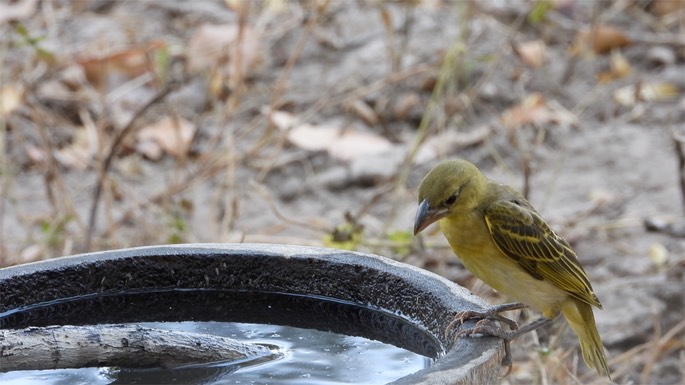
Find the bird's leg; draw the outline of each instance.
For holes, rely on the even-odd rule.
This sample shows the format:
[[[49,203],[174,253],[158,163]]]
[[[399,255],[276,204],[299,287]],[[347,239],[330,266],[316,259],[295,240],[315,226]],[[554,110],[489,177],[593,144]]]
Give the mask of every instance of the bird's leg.
[[[458,338],[462,336],[470,336],[476,334],[495,336],[503,339],[505,351],[505,355],[502,360],[502,365],[510,366],[507,375],[508,375],[511,369],[513,363],[510,350],[510,341],[515,338],[521,335],[529,332],[551,323],[554,319],[550,318],[541,317],[516,330],[506,331],[499,327],[488,322],[482,322],[487,320],[485,319],[481,320],[472,328],[462,330],[457,334],[455,338]]]
[[[474,327],[460,331],[457,335],[457,337],[468,335],[479,334],[499,337],[507,341],[509,341],[521,335],[529,332],[551,323],[554,319],[543,317],[541,317],[516,330],[508,331],[502,329],[491,323],[478,322]]]
[[[456,313],[454,319],[447,327],[445,331],[445,336],[448,337],[452,329],[460,326],[466,321],[473,318],[482,319],[476,325],[476,327],[488,319],[502,322],[508,325],[512,331],[518,329],[518,323],[515,321],[498,314],[507,311],[520,309],[528,307],[524,304],[516,302],[514,303],[510,303],[492,306],[481,311],[469,310]],[[462,332],[459,332],[456,337],[462,336]]]
[[[513,363],[510,348],[510,340],[520,335],[538,328],[552,320],[545,318],[541,318],[526,325],[519,330],[517,322],[503,316],[499,313],[507,311],[521,309],[527,307],[524,303],[509,303],[489,307],[481,311],[463,311],[456,314],[454,319],[446,328],[445,335],[448,336],[452,328],[461,326],[464,322],[472,318],[478,318],[480,319],[473,328],[464,329],[460,331],[455,335],[455,339],[464,336],[476,334],[482,334],[496,336],[503,339],[505,353],[501,364],[509,367],[505,376],[509,374],[512,368]],[[510,331],[506,331],[499,327],[493,325],[492,320],[503,322],[509,326]]]

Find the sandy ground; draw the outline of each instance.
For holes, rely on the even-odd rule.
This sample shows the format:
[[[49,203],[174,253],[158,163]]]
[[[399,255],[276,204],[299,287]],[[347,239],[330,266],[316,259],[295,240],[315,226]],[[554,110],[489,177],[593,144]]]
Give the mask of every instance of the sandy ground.
[[[469,276],[435,230],[418,240],[411,237],[418,181],[440,158],[461,157],[476,163],[487,176],[528,191],[529,200],[575,248],[605,309],[595,313],[616,384],[677,384],[685,380],[684,283],[685,255],[684,207],[674,137],[685,137],[684,9],[664,14],[649,2],[557,2],[541,21],[532,20],[536,2],[476,3],[429,0],[412,3],[332,1],[300,2],[265,1],[248,3],[145,1],[24,2],[29,12],[1,25],[0,84],[4,101],[0,114],[3,144],[0,266],[85,251],[95,187],[101,180],[103,188],[91,241],[91,250],[176,242],[260,242],[351,247],[416,264],[451,278],[492,302],[505,300]],[[571,332],[562,323],[514,343],[516,364],[505,384],[606,383],[586,371]],[[592,25],[615,27],[611,54],[592,48],[580,32]],[[123,136],[104,179],[97,176],[112,142],[141,109],[132,131]],[[171,83],[174,89],[148,110],[143,105],[165,89]],[[155,136],[180,138],[164,147]],[[142,131],[162,127],[147,141]],[[154,126],[164,117],[177,123]],[[650,231],[645,220],[659,228]]]

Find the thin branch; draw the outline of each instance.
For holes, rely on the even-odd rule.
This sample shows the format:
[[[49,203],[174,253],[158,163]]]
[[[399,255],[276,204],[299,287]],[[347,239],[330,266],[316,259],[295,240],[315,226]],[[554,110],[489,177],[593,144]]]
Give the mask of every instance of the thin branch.
[[[275,83],[269,104],[267,115],[267,128],[262,137],[249,149],[244,153],[247,158],[253,157],[264,147],[271,142],[274,132],[274,128],[271,117],[272,113],[281,107],[282,97],[285,91],[294,68],[304,51],[306,44],[313,32],[315,27],[326,10],[330,0],[324,0],[314,6],[315,10],[309,19],[286,62],[282,71]],[[266,168],[261,171],[257,178],[259,182],[266,176],[270,168]],[[276,148],[280,149],[286,140],[282,134],[276,144]]]
[[[116,366],[128,368],[143,368],[164,367],[247,359],[268,356],[273,354],[269,348],[261,345],[242,342],[226,337],[173,330],[166,330],[144,327],[137,325],[94,325],[90,326],[65,326],[31,327],[24,329],[0,330],[0,347],[4,353],[0,357],[0,372],[20,370],[38,370],[91,367],[96,366]]]
[[[676,156],[678,162],[679,178],[679,182],[682,198],[683,204],[683,208],[685,211],[685,137],[678,135],[675,131],[675,129],[671,129],[671,136],[673,143]]]
[[[85,243],[85,250],[90,251],[92,242],[92,238],[94,231],[100,199],[102,194],[102,190],[106,176],[113,160],[125,138],[134,131],[135,123],[153,106],[165,98],[171,92],[179,86],[179,83],[170,83],[154,97],[137,111],[126,126],[115,138],[110,147],[98,172],[98,178],[93,197],[92,205],[91,206]]]

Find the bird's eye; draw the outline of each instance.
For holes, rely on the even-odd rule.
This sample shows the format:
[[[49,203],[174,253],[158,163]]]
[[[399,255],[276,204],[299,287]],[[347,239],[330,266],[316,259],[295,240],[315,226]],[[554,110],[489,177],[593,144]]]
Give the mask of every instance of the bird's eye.
[[[445,200],[445,204],[446,206],[450,206],[454,204],[456,201],[458,197],[458,193],[456,193],[452,195]]]

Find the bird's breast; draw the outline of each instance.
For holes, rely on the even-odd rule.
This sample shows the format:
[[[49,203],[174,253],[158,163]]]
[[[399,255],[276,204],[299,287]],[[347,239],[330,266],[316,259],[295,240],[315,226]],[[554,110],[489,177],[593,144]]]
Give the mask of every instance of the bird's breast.
[[[495,246],[491,238],[484,217],[471,213],[453,215],[440,220],[439,225],[442,232],[445,236],[453,250],[462,258],[470,259],[471,257],[475,258],[484,251]]]
[[[446,218],[440,221],[440,227],[454,252],[461,260],[467,269],[486,284],[513,300],[524,303],[546,314],[553,314],[557,313],[562,302],[568,298],[568,294],[547,281],[536,279],[524,270],[517,262],[503,254],[497,247],[491,237],[484,219],[465,216],[459,218]]]

